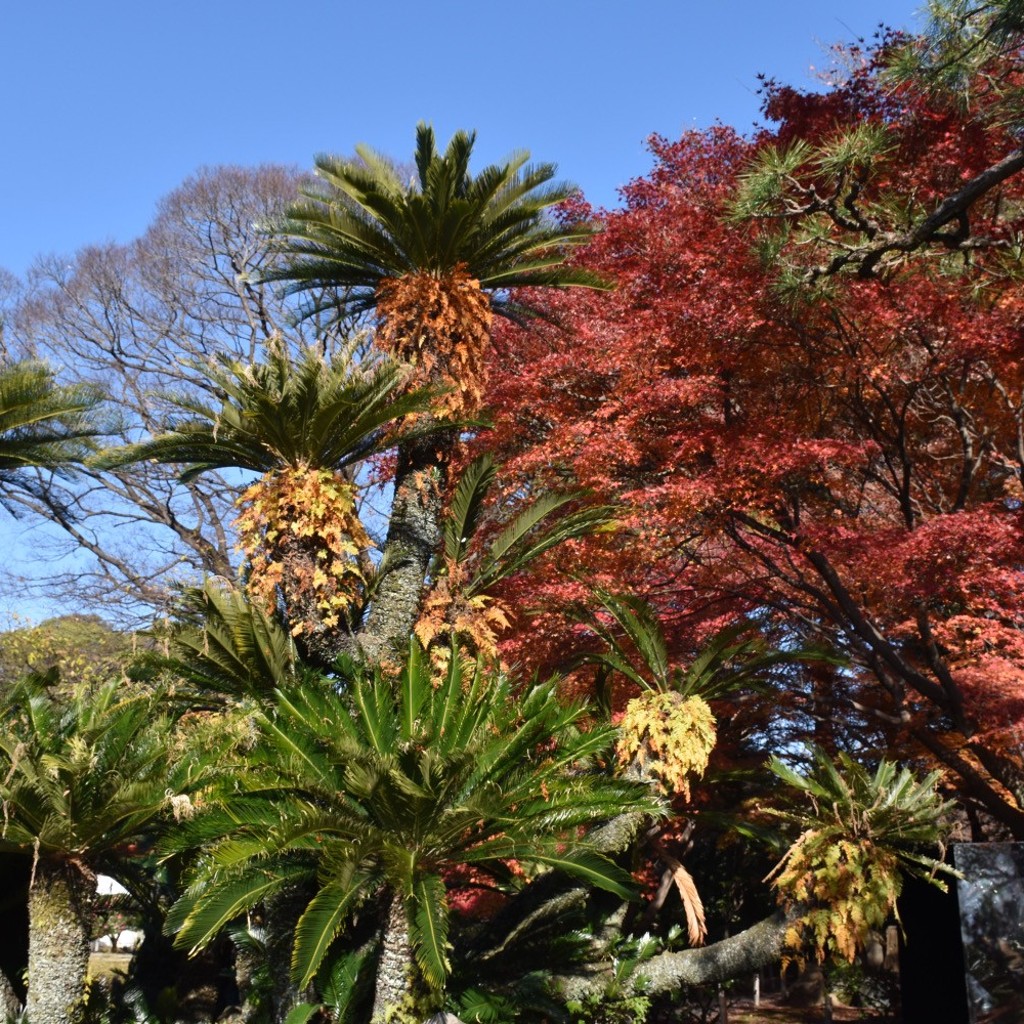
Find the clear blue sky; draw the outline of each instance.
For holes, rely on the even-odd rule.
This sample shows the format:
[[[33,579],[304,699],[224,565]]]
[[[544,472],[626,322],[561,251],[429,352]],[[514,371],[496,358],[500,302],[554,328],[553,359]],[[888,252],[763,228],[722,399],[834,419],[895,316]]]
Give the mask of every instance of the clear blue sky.
[[[653,131],[677,138],[686,129],[723,121],[746,131],[757,118],[756,74],[761,71],[793,84],[814,86],[812,67],[827,64],[826,44],[872,33],[879,22],[911,26],[920,0],[702,0],[520,0],[516,4],[461,0],[385,0],[377,5],[349,0],[174,0],[9,0],[1,4],[0,117],[0,266],[21,275],[37,253],[69,253],[86,243],[130,240],[146,227],[157,201],[202,164],[277,162],[309,167],[316,151],[349,153],[360,140],[401,159],[412,152],[414,123],[431,119],[444,142],[455,128],[477,128],[480,163],[496,160],[514,148],[529,148],[536,159],[556,161],[563,176],[578,182],[595,205],[615,206],[618,187],[650,167],[643,141]]]

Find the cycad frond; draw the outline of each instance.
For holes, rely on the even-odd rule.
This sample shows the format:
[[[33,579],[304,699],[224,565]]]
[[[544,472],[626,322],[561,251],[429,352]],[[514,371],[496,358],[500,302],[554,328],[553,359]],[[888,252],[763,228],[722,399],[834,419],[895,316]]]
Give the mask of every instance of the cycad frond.
[[[445,559],[453,563],[461,561],[476,530],[487,494],[495,479],[496,471],[493,460],[485,454],[473,461],[463,473],[453,495],[443,527],[443,547]]]
[[[411,904],[410,937],[416,963],[425,981],[434,990],[442,989],[451,968],[448,952],[449,911],[445,885],[439,875],[427,874],[418,879],[413,887]]]
[[[308,871],[297,865],[285,865],[270,872],[243,875],[224,885],[211,884],[198,886],[187,891],[168,913],[166,920],[167,931],[176,933],[175,944],[194,951],[202,948],[230,923],[270,895],[307,877]]]
[[[11,481],[18,471],[34,466],[63,470],[84,459],[95,449],[94,438],[103,431],[95,415],[101,396],[93,389],[82,385],[62,386],[56,383],[53,373],[42,363],[25,361],[0,366],[0,488]]]
[[[562,871],[573,877],[613,894],[624,900],[631,900],[636,897],[637,889],[633,876],[601,854],[584,848],[560,853],[554,851],[532,854],[534,859],[554,869]]]
[[[575,609],[576,618],[590,629],[604,644],[604,649],[580,656],[573,664],[593,664],[619,674],[642,688],[664,692],[673,691],[684,697],[699,697],[706,701],[721,699],[740,689],[763,690],[777,667],[812,662],[842,664],[842,659],[824,650],[812,647],[785,649],[772,648],[760,633],[755,622],[743,621],[724,627],[708,639],[685,667],[672,665],[662,627],[652,607],[641,598],[631,595],[615,594],[600,588],[593,590],[600,612],[582,606]]]
[[[432,127],[421,122],[416,132],[416,180],[408,185],[400,182],[391,162],[365,146],[357,147],[359,162],[318,155],[316,165],[322,186],[308,190],[303,201],[292,207],[283,223],[277,226],[285,259],[283,265],[270,273],[271,279],[286,281],[292,293],[345,288],[344,310],[361,313],[376,306],[376,289],[384,280],[422,272],[443,276],[462,266],[487,290],[524,285],[608,287],[608,282],[593,273],[563,266],[568,252],[591,237],[595,228],[587,223],[564,226],[545,213],[574,194],[575,186],[554,182],[554,165],[526,166],[527,154],[519,152],[473,176],[469,168],[476,133],[458,131],[440,154]],[[493,306],[501,313],[505,295],[497,295]],[[306,310],[311,314],[324,306],[315,299]]]
[[[331,366],[317,353],[308,349],[295,361],[278,345],[269,347],[265,362],[247,365],[231,360],[208,370],[208,376],[225,397],[220,408],[188,395],[169,396],[186,417],[168,432],[143,442],[104,452],[95,462],[105,468],[147,460],[186,465],[183,480],[213,469],[234,468],[265,474],[285,467],[339,470],[423,432],[427,426],[399,426],[401,419],[429,409],[434,395],[423,390],[407,390],[404,372],[393,362],[381,359],[370,366],[355,367],[346,361]]]
[[[465,588],[467,596],[483,593],[505,578],[523,569],[549,550],[563,543],[612,527],[616,519],[616,511],[612,506],[596,505],[574,507],[582,497],[577,494],[545,494],[535,500],[516,516],[489,544],[480,557]]]
[[[808,943],[819,960],[832,951],[852,961],[870,930],[880,928],[895,910],[904,874],[921,878],[945,890],[944,877],[957,875],[943,860],[944,817],[950,806],[937,794],[938,771],[918,781],[909,771],[883,759],[873,773],[842,752],[835,762],[820,749],[813,749],[813,769],[799,774],[775,756],[768,767],[803,799],[777,815],[800,830],[799,835],[769,876],[782,904],[797,911],[797,919],[787,938],[792,948]]]
[[[341,877],[337,877],[323,886],[306,907],[296,927],[291,966],[292,978],[302,987],[308,985],[322,964],[332,943],[336,938],[355,907],[364,898],[373,879],[354,868]]]
[[[172,626],[164,638],[167,652],[164,657],[154,659],[157,666],[170,670],[179,679],[198,691],[201,700],[219,700],[225,697],[270,696],[275,689],[285,686],[299,674],[300,668],[294,642],[278,621],[248,600],[242,592],[217,579],[210,579],[200,589],[186,593],[183,619]]]

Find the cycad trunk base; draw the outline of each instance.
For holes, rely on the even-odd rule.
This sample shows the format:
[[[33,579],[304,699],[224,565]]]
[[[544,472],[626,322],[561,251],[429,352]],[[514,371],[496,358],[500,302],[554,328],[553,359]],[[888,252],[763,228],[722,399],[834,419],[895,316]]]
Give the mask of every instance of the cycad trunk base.
[[[380,958],[377,971],[376,988],[371,1024],[384,1024],[389,1013],[402,1005],[410,991],[410,975],[413,963],[406,906],[400,894],[392,895],[384,928]]]
[[[29,987],[26,1006],[26,1017],[33,1024],[75,1024],[83,1019],[85,986],[88,967],[90,914],[95,881],[92,874],[73,862],[40,859],[36,864],[29,894]]]
[[[10,980],[6,974],[0,972],[0,1014],[4,1020],[12,1020],[17,1018],[22,1006],[21,1001],[18,997]]]
[[[272,1018],[275,1024],[282,1024],[294,1007],[304,1001],[313,1001],[313,994],[309,989],[301,990],[291,977],[291,955],[294,942],[296,926],[310,899],[310,892],[303,886],[293,885],[280,890],[265,901],[266,922],[265,927],[267,957],[271,980]]]

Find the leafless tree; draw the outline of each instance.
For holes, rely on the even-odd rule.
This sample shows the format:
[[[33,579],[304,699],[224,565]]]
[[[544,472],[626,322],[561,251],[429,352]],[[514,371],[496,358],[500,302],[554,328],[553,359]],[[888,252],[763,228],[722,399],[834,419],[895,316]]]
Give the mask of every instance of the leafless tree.
[[[0,282],[0,350],[47,359],[65,383],[89,381],[110,396],[111,445],[165,430],[173,413],[167,393],[211,390],[205,367],[224,357],[252,362],[270,338],[283,338],[290,347],[315,344],[329,353],[353,325],[294,321],[295,304],[261,281],[261,273],[274,258],[267,228],[297,192],[299,173],[279,166],[253,168],[223,167],[199,171],[160,203],[156,218],[144,235],[128,245],[89,246],[70,258],[40,258],[21,284],[6,274]],[[86,468],[69,480],[40,475],[14,498],[23,510],[48,519],[46,560],[22,586],[71,608],[104,606],[109,614],[128,622],[165,607],[178,586],[211,574],[233,576],[232,504],[243,480],[210,474],[183,484],[172,467],[145,465],[108,473]]]

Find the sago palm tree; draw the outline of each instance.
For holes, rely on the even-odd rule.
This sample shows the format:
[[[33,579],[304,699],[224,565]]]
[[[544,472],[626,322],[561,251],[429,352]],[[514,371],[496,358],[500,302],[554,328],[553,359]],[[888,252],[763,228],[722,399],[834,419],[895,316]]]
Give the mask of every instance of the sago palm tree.
[[[839,660],[821,650],[806,648],[783,650],[770,647],[753,622],[745,620],[723,628],[709,638],[686,666],[673,663],[661,625],[653,608],[638,597],[597,589],[593,592],[597,607],[577,606],[574,616],[601,642],[602,648],[573,657],[570,666],[594,665],[597,669],[595,687],[601,705],[610,714],[615,682],[623,682],[628,690],[641,692],[626,703],[618,749],[619,757],[668,789],[689,798],[690,781],[703,775],[716,740],[716,725],[709,703],[744,690],[763,690],[774,669],[802,662]]]
[[[554,164],[527,165],[527,153],[518,153],[473,175],[469,168],[476,134],[458,131],[441,154],[432,127],[422,123],[417,128],[414,179],[406,182],[395,164],[366,146],[357,146],[357,161],[321,155],[317,160],[318,179],[277,227],[283,259],[272,274],[293,292],[333,296],[339,313],[375,311],[378,325],[376,340],[382,349],[415,367],[420,380],[439,385],[447,392],[436,410],[471,417],[480,410],[492,315],[521,315],[526,308],[510,289],[564,287],[606,288],[609,282],[590,272],[565,263],[571,251],[592,237],[594,226],[586,221],[558,220],[549,211],[574,193],[574,186],[554,181]],[[406,640],[416,618],[428,564],[437,547],[445,446],[433,443],[401,445],[395,477],[395,492],[386,546],[389,556],[362,644],[370,654]],[[321,310],[317,300],[310,301],[309,313]]]
[[[148,459],[185,465],[184,480],[209,470],[233,468],[262,474],[241,496],[236,524],[246,560],[247,588],[255,600],[272,612],[280,611],[310,655],[329,665],[338,652],[338,635],[356,628],[361,615],[370,541],[359,518],[352,467],[410,437],[420,437],[436,428],[418,415],[430,407],[431,393],[405,387],[406,375],[400,366],[387,358],[357,365],[350,353],[330,364],[310,349],[293,359],[280,344],[271,344],[264,361],[249,365],[227,360],[207,372],[224,399],[218,406],[191,395],[172,396],[183,417],[168,432],[137,444],[104,453],[98,464],[110,467]]]
[[[6,492],[22,470],[31,467],[59,468],[85,457],[92,449],[92,440],[101,430],[92,416],[100,398],[93,390],[80,386],[66,387],[57,384],[51,371],[43,363],[24,361],[0,366],[0,503],[7,505]]]
[[[580,537],[615,527],[617,508],[588,502],[582,493],[543,493],[504,516],[496,517],[486,503],[498,471],[488,454],[469,463],[455,487],[441,525],[441,543],[428,571],[433,583],[413,632],[437,656],[454,635],[466,650],[497,658],[497,633],[509,624],[507,610],[493,593],[501,581],[522,570],[556,546]],[[488,512],[499,521],[487,524]]]
[[[616,695],[616,683],[623,683],[628,692],[641,691],[625,703],[615,752],[623,770],[689,802],[691,783],[704,775],[717,740],[717,722],[710,703],[738,693],[763,690],[776,668],[806,661],[837,661],[822,651],[808,648],[785,650],[772,648],[749,620],[723,628],[709,638],[686,666],[673,663],[662,627],[653,608],[639,597],[612,593],[598,588],[593,592],[597,607],[578,606],[574,615],[603,644],[600,649],[574,657],[570,666],[594,665],[597,669],[595,684],[600,704],[609,715]],[[670,873],[683,903],[691,944],[703,943],[707,930],[703,906],[696,883],[683,864],[663,848],[658,854]]]
[[[85,988],[91,908],[97,872],[121,875],[119,850],[142,833],[165,811],[189,809],[188,798],[178,790],[190,768],[183,759],[174,761],[175,744],[169,720],[158,713],[155,697],[138,694],[126,697],[121,682],[81,692],[71,700],[54,698],[40,679],[28,679],[15,688],[4,709],[0,731],[0,798],[3,808],[0,850],[19,851],[32,859],[27,1016],[32,1021],[62,1024],[76,1020]]]
[[[893,914],[906,875],[923,879],[946,891],[946,878],[957,876],[955,870],[942,862],[947,815],[952,805],[943,801],[938,792],[940,771],[919,780],[911,771],[883,758],[872,771],[841,752],[835,762],[822,750],[814,748],[810,770],[801,773],[775,756],[768,767],[791,789],[790,808],[774,813],[800,833],[769,877],[781,902],[794,919],[786,938],[792,952],[808,946],[819,961],[832,954],[853,962],[870,932],[880,930]]]
[[[395,164],[365,145],[356,146],[357,160],[320,155],[316,161],[317,183],[312,184],[278,227],[284,260],[270,276],[286,282],[291,293],[313,292],[353,313],[374,310],[380,322],[379,344],[404,360],[420,365],[430,378],[446,377],[464,396],[457,403],[461,410],[475,411],[492,313],[517,316],[527,309],[508,292],[515,287],[608,287],[608,282],[595,273],[566,263],[569,252],[592,237],[595,225],[585,221],[560,221],[548,212],[577,192],[572,184],[556,182],[554,164],[528,165],[529,153],[520,152],[473,175],[469,170],[476,133],[457,131],[442,154],[437,149],[433,128],[421,122],[417,127],[414,180],[405,181]],[[314,300],[308,311],[321,311]]]
[[[510,683],[479,663],[467,668],[456,654],[439,684],[420,648],[414,643],[398,682],[349,662],[329,685],[280,692],[276,708],[263,717],[264,742],[246,756],[249,764],[237,787],[216,810],[188,822],[173,844],[203,848],[195,879],[169,918],[182,946],[199,947],[259,900],[303,879],[315,878],[317,890],[298,922],[292,960],[293,977],[302,986],[312,979],[339,932],[363,903],[375,901],[383,922],[373,1021],[419,992],[440,992],[449,973],[447,871],[468,864],[482,877],[503,871],[509,859],[565,871],[626,897],[631,891],[629,876],[587,846],[584,829],[626,811],[659,812],[660,805],[647,786],[611,777],[594,760],[607,753],[615,732],[610,727],[580,728],[582,708],[561,703],[551,682],[515,698]]]

